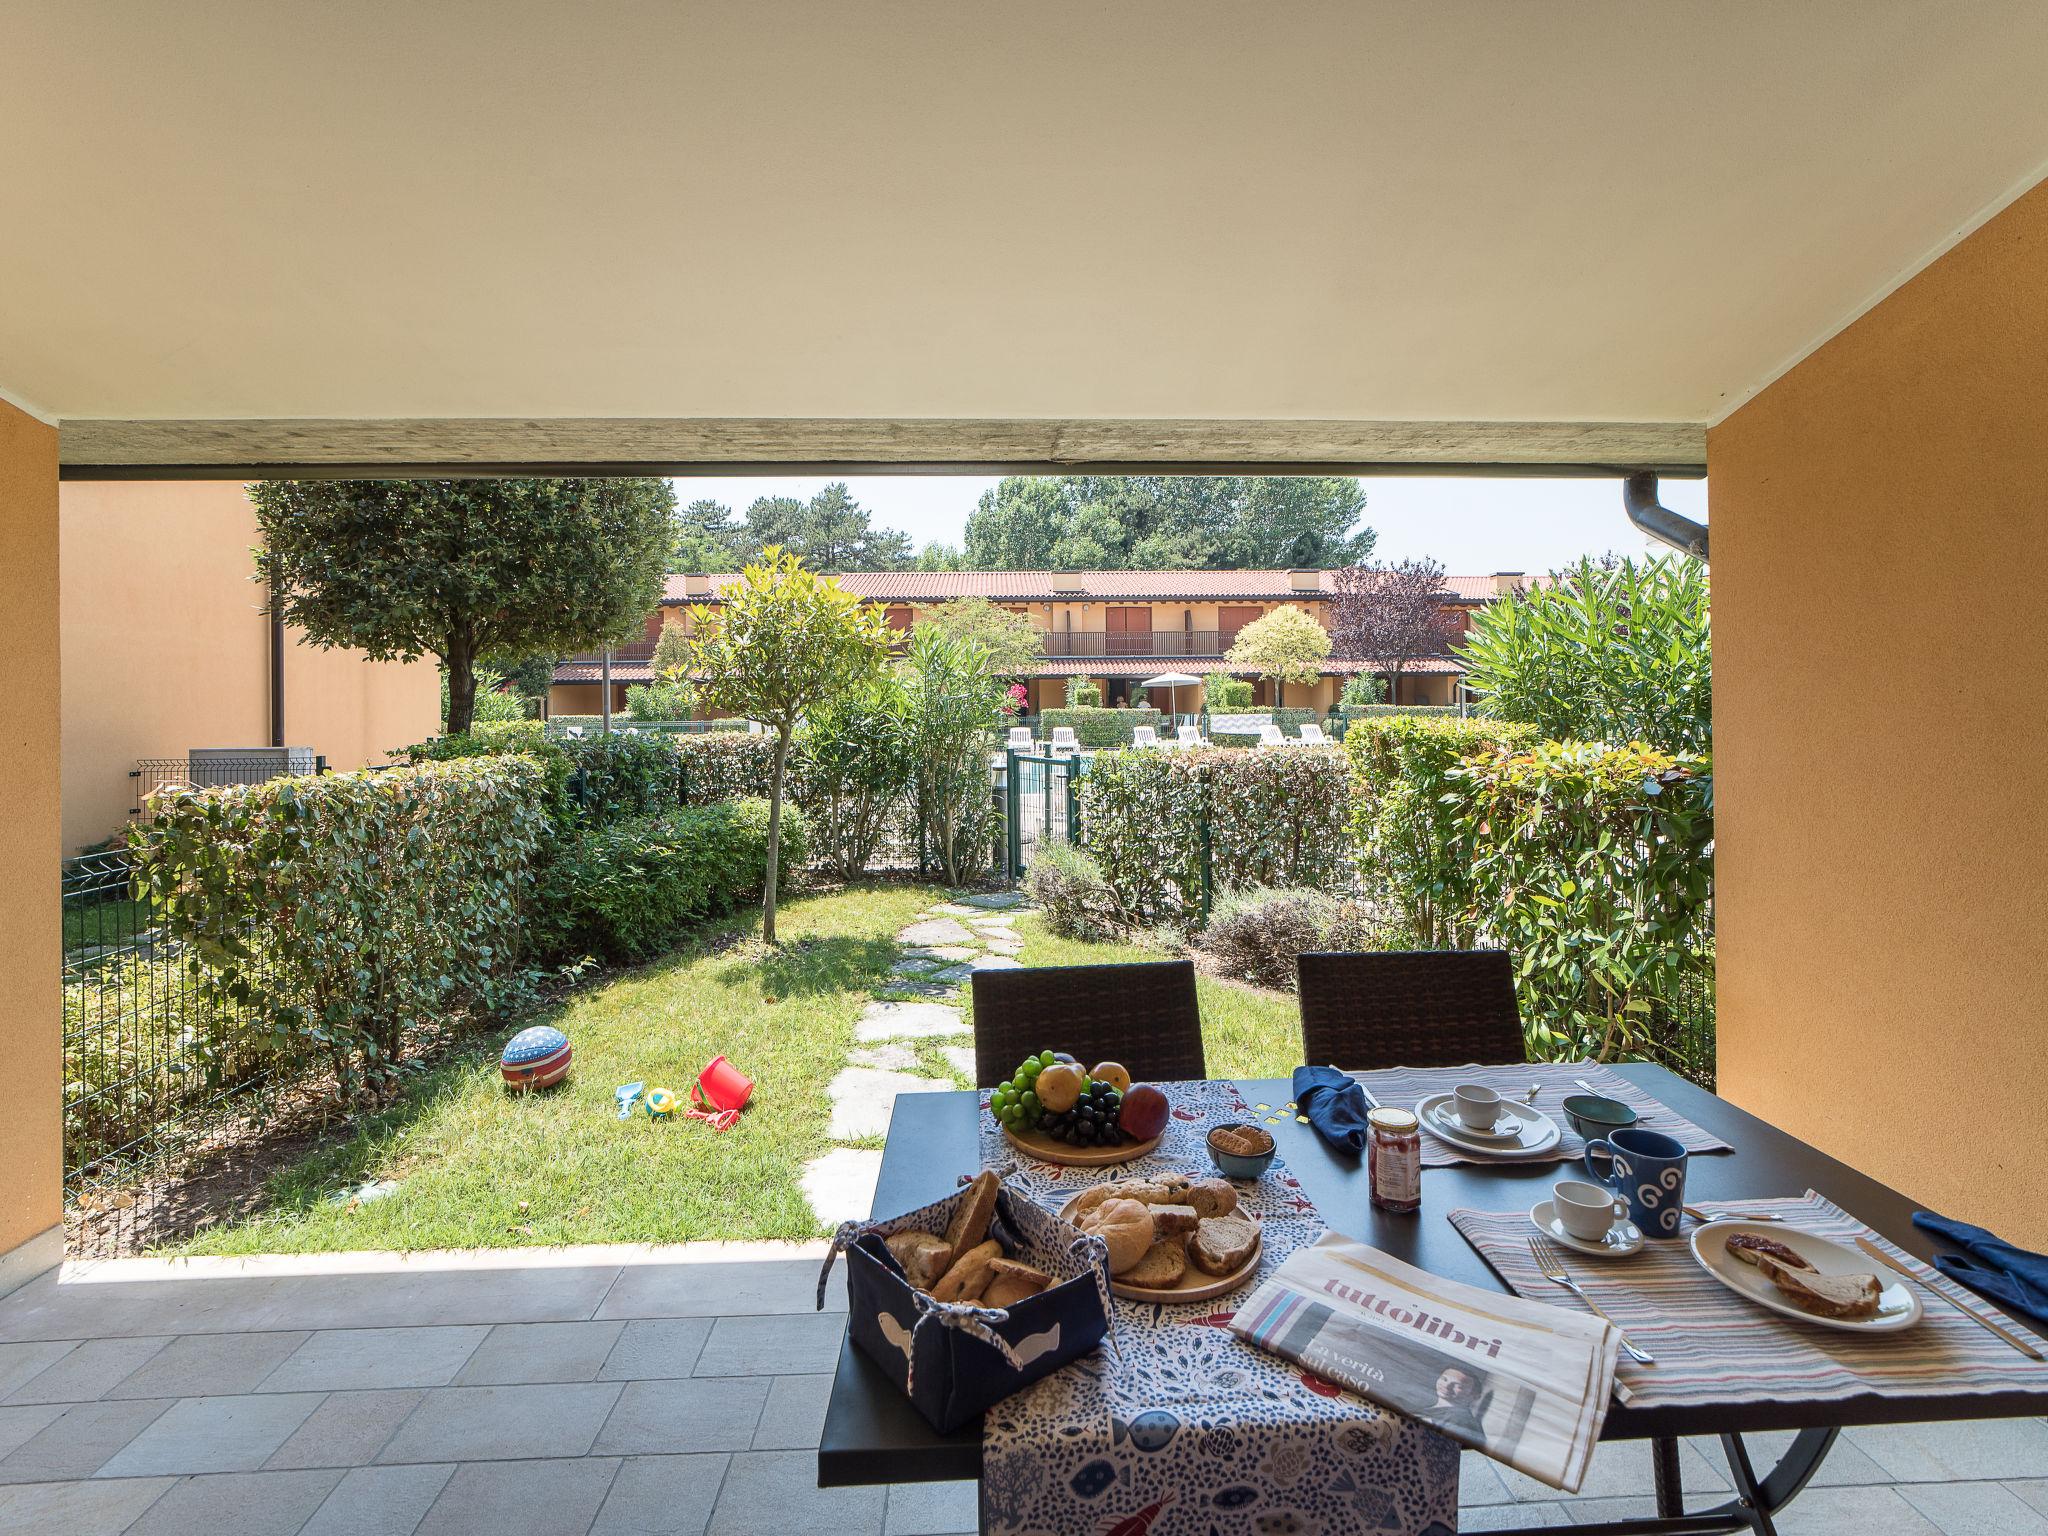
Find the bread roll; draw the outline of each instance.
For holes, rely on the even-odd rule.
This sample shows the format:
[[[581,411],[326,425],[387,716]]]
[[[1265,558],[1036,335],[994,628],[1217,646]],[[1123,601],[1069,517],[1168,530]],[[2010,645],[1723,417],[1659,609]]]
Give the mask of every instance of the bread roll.
[[[1195,1230],[1201,1219],[1192,1206],[1183,1204],[1153,1204],[1148,1207],[1157,1234],[1161,1236],[1174,1236],[1186,1234]]]
[[[1200,1269],[1212,1275],[1228,1275],[1243,1265],[1258,1245],[1257,1225],[1241,1211],[1227,1215],[1203,1220],[1187,1240],[1188,1257]]]
[[[1236,1188],[1226,1179],[1212,1177],[1196,1181],[1183,1196],[1184,1203],[1192,1207],[1201,1218],[1212,1218],[1227,1215],[1238,1209],[1239,1198]]]
[[[1140,1262],[1157,1237],[1148,1207],[1136,1201],[1116,1198],[1105,1202],[1088,1213],[1086,1229],[1103,1238],[1109,1249],[1108,1259],[1111,1275],[1119,1275]]]

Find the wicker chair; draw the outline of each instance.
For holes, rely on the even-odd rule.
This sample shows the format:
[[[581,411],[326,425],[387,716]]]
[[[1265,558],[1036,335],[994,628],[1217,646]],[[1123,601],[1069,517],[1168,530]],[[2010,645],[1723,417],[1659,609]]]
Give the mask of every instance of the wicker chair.
[[[1048,1048],[1070,1052],[1086,1067],[1108,1059],[1124,1064],[1134,1079],[1165,1081],[1207,1077],[1193,965],[1184,961],[978,971],[972,977],[977,1085],[988,1088],[1008,1079],[1027,1053]]]
[[[1302,953],[1297,963],[1305,1061],[1350,1070],[1513,1063],[1527,1060],[1509,954],[1499,950]]]

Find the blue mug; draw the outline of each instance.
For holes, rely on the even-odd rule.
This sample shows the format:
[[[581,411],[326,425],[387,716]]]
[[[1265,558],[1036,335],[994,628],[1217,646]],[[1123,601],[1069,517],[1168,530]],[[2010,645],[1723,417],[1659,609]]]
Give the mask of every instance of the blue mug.
[[[1664,1133],[1633,1126],[1587,1142],[1583,1163],[1590,1178],[1616,1191],[1627,1201],[1630,1219],[1650,1238],[1677,1238],[1680,1234],[1688,1153],[1684,1145]],[[1595,1150],[1604,1150],[1611,1159],[1610,1171],[1604,1176],[1593,1167]]]

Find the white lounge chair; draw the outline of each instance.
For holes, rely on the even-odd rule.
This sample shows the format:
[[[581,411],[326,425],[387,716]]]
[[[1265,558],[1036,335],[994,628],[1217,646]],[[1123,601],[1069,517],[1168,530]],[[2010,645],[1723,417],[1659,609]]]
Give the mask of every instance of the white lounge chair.
[[[1135,726],[1132,733],[1132,748],[1155,748],[1162,745],[1153,726]]]
[[[1305,746],[1324,746],[1332,744],[1330,739],[1325,734],[1320,724],[1316,722],[1307,722],[1300,727],[1298,739],[1299,744]]]
[[[1078,753],[1080,748],[1074,729],[1067,726],[1056,726],[1053,731],[1051,749],[1054,755],[1065,755]]]
[[[1262,748],[1285,747],[1291,744],[1278,724],[1269,721],[1261,727],[1259,744]]]
[[[1182,724],[1177,727],[1177,736],[1175,744],[1182,749],[1196,749],[1205,745],[1198,726],[1191,724]]]
[[[1034,740],[1031,728],[1026,726],[1011,726],[1008,732],[1008,750],[1021,753],[1028,753],[1033,750]]]

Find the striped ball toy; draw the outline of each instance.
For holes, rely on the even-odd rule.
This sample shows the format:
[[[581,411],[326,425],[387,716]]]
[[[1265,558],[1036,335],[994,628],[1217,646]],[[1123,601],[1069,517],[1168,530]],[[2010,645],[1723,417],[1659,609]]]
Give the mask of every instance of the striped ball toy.
[[[507,1044],[501,1056],[501,1074],[508,1085],[523,1089],[547,1088],[557,1083],[568,1073],[572,1052],[567,1036],[557,1028],[536,1025],[520,1031]]]

